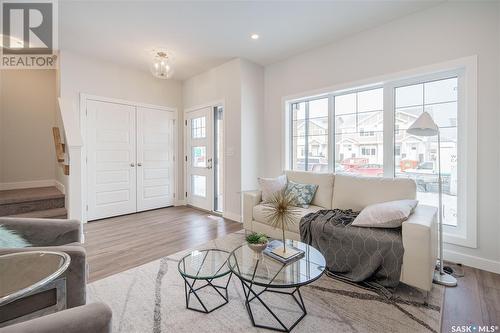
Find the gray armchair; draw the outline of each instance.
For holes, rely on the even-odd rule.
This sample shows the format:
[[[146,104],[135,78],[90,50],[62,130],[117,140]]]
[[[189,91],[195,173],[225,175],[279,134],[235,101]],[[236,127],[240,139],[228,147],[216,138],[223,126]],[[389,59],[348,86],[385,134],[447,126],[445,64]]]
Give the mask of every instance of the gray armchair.
[[[112,313],[110,308],[106,305],[102,303],[93,303],[83,306],[77,307],[16,324],[2,328],[0,328],[0,333],[89,333],[109,333],[112,329]]]
[[[0,248],[0,255],[17,252],[39,250],[66,252],[71,257],[71,261],[70,265],[65,273],[67,292],[67,307],[70,308],[86,304],[86,253],[81,241],[82,229],[82,225],[79,221],[73,220],[40,219],[30,218],[16,218],[0,217],[0,225],[3,225],[9,229],[15,231],[30,243],[33,247],[21,248]]]

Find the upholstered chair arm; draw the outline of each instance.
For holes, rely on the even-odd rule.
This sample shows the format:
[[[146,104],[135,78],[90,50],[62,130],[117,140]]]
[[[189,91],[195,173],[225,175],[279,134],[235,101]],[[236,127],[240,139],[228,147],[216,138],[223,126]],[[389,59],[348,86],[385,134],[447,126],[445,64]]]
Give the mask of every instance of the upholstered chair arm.
[[[246,230],[252,230],[253,211],[253,207],[254,207],[260,203],[262,199],[262,194],[260,190],[255,190],[253,191],[245,191],[243,194],[243,225]]]
[[[67,244],[77,242],[81,242],[82,225],[79,221],[75,220],[49,219],[29,218],[18,218],[0,217],[0,224],[11,230],[14,230],[31,244],[35,246],[54,246]]]
[[[74,333],[110,333],[112,330],[112,312],[108,305],[101,303],[94,303],[74,308],[55,313],[6,327],[0,329],[0,333],[65,333],[69,332]]]

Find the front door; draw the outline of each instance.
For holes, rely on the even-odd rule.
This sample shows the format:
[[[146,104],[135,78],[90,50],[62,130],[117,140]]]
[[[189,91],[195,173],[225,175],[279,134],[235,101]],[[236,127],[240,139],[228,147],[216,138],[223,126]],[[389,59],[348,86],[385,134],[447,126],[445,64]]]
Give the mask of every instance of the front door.
[[[186,153],[187,187],[187,202],[191,205],[203,209],[213,211],[213,114],[212,108],[209,107],[186,113],[186,119],[187,149]]]

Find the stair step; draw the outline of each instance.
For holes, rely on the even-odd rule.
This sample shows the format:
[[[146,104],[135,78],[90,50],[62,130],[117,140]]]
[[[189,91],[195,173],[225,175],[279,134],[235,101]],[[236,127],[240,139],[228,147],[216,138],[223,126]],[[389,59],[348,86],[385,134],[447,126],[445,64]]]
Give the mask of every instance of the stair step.
[[[55,209],[50,209],[38,211],[34,211],[26,213],[11,215],[8,217],[13,217],[34,218],[45,218],[62,219],[66,219],[67,217],[67,210],[64,208],[53,208]]]
[[[16,203],[35,201],[47,199],[51,199],[64,198],[64,194],[57,189],[56,187],[52,186],[53,187],[48,187],[30,188],[22,189],[6,190],[0,191],[0,205]]]
[[[0,216],[8,216],[22,214],[37,211],[41,211],[59,208],[64,208],[65,204],[65,196],[56,187],[42,187],[38,188],[34,188],[10,190],[0,191]]]

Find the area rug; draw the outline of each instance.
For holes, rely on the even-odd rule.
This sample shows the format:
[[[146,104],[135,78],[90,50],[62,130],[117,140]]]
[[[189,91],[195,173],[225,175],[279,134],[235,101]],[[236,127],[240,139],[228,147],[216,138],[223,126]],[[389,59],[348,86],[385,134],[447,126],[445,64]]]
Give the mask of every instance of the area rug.
[[[199,313],[185,308],[184,284],[177,267],[178,261],[193,248],[94,282],[88,286],[88,302],[103,302],[109,305],[113,312],[113,332],[155,332],[271,332],[267,330],[254,328],[245,307],[243,290],[240,281],[234,276],[229,282],[229,303],[209,314]],[[305,318],[294,328],[292,332],[440,332],[441,310],[445,288],[435,285],[428,298],[428,304],[424,304],[424,295],[413,288],[402,286],[397,290],[395,298],[391,300],[370,290],[323,275],[320,279],[300,289],[308,312]],[[299,312],[293,301],[285,295],[272,294],[275,299],[269,301],[272,307],[284,319],[293,322]],[[241,231],[210,242],[196,248],[200,249],[215,248],[230,250],[244,242],[244,233]],[[263,307],[257,307],[255,312],[258,319],[273,325],[273,319]],[[208,295],[212,292],[205,288],[203,298],[217,300],[216,295]]]

